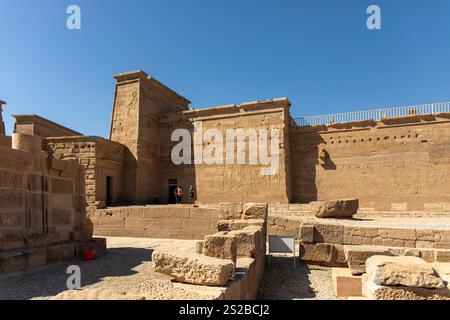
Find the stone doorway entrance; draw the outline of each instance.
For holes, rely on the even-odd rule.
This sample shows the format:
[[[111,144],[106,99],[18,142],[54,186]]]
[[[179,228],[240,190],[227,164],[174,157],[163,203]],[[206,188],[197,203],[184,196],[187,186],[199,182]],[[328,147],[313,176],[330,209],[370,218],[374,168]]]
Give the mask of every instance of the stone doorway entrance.
[[[169,204],[174,204],[176,203],[175,196],[175,191],[178,185],[178,183],[177,179],[169,179],[169,195],[168,200],[169,198]]]
[[[109,176],[107,176],[106,179],[106,205],[109,206],[112,204],[112,190],[113,178]]]

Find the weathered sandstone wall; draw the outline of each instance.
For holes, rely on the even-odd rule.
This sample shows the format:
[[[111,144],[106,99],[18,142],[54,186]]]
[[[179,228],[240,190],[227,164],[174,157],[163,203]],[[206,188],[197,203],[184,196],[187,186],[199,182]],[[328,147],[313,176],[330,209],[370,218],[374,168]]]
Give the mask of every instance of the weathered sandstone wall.
[[[164,202],[168,201],[169,180],[177,179],[177,184],[182,186],[186,194],[185,201],[187,201],[187,193],[189,186],[193,185],[196,192],[196,200],[201,203],[216,203],[229,201],[256,202],[276,202],[289,203],[289,175],[289,147],[287,134],[290,102],[286,99],[276,99],[272,100],[244,103],[240,105],[234,105],[212,108],[187,111],[182,113],[170,114],[160,120],[161,187],[160,194]],[[171,151],[179,142],[171,142],[171,135],[175,129],[185,129],[189,131],[193,141],[194,125],[197,122],[202,124],[203,135],[209,128],[219,130],[222,135],[224,144],[223,151],[224,164],[200,164],[176,165],[171,162]],[[269,135],[268,144],[269,155],[278,153],[279,159],[279,167],[274,175],[263,175],[260,170],[269,166],[261,164],[259,156],[257,164],[249,164],[249,156],[260,151],[252,151],[249,145],[250,140],[254,145],[260,137],[259,129],[267,129]],[[249,135],[245,137],[245,152],[246,165],[237,164],[236,160],[239,154],[236,138],[234,142],[234,164],[226,164],[226,145],[234,141],[226,141],[226,133],[228,129],[243,129],[246,135],[249,129],[255,129],[258,135],[255,140]],[[279,130],[279,143],[272,151],[270,136],[273,129]],[[204,139],[202,147],[203,151],[214,139]]]
[[[14,127],[14,132],[45,137],[75,136],[82,135],[82,134],[52,121],[37,115],[13,115],[16,121]]]
[[[359,198],[360,208],[381,211],[450,211],[450,186],[448,182],[450,178],[450,148],[450,114],[441,114],[436,116],[411,116],[374,122],[369,121],[344,124],[336,124],[331,126],[297,127],[292,122],[291,131],[291,162],[292,196],[294,202],[306,203],[316,200],[326,200],[344,198]]]
[[[45,264],[49,261],[54,261],[60,259],[51,255],[58,250],[55,245],[75,240],[90,241],[92,234],[92,228],[86,218],[85,201],[84,168],[74,162],[59,160],[48,156],[46,152],[41,151],[42,141],[40,137],[28,135],[13,134],[12,147],[0,146],[0,273],[22,270]],[[71,250],[73,258],[75,250]]]
[[[46,138],[44,142],[48,151],[57,159],[74,160],[85,167],[86,202],[89,207],[101,202],[105,203],[107,199],[107,191],[106,189],[107,177],[112,178],[111,204],[120,203],[126,201],[126,191],[124,183],[124,159],[125,149],[123,145],[99,137],[81,136],[69,137]]]
[[[181,239],[189,240],[192,239],[202,240],[205,235],[213,233],[217,230],[217,224],[219,220],[219,209],[212,207],[205,207],[181,206],[172,205],[168,206],[132,206],[103,209],[99,209],[90,213],[90,218],[94,226],[94,231],[96,235],[107,236],[130,237]]]

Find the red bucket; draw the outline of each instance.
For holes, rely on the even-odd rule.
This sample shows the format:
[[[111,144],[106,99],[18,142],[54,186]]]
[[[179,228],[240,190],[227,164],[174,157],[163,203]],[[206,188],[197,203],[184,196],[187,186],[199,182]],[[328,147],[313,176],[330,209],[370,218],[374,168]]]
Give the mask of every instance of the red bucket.
[[[93,260],[95,259],[94,252],[94,250],[92,249],[88,249],[83,251],[83,259],[88,261]]]

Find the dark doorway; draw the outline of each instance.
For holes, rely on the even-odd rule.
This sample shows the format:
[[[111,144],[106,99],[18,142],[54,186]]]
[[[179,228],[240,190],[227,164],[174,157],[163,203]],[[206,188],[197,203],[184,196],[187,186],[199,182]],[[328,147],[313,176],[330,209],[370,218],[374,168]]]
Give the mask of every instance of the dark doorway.
[[[169,204],[174,204],[176,203],[175,196],[175,191],[178,185],[177,179],[170,179],[169,182],[169,195],[168,200],[169,198]]]
[[[109,206],[112,204],[112,190],[113,178],[109,176],[107,176],[106,179],[106,205]]]

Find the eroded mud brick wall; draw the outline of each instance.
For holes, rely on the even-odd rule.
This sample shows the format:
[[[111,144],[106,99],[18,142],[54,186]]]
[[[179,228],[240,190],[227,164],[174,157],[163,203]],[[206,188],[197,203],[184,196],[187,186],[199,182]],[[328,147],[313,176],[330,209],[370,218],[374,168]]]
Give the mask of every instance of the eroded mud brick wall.
[[[360,207],[378,210],[408,211],[413,210],[450,210],[450,122],[448,113],[435,116],[412,116],[375,122],[370,121],[357,123],[315,127],[298,127],[292,122],[291,131],[292,189],[293,201],[305,203],[316,200],[324,200],[353,197],[360,199]]]
[[[160,190],[159,135],[159,128],[158,117],[169,112],[187,110],[190,102],[142,71],[137,71],[114,76],[117,81],[111,125],[110,139],[123,144],[127,147],[125,155],[125,186],[126,198],[132,203],[149,203]]]
[[[275,99],[271,100],[219,107],[215,108],[201,109],[171,114],[161,119],[160,124],[161,175],[164,179],[160,182],[162,187],[160,193],[164,201],[168,201],[169,180],[177,180],[178,185],[182,186],[185,191],[187,202],[187,191],[192,184],[196,192],[196,200],[201,203],[216,203],[225,201],[289,202],[290,187],[289,174],[289,151],[287,118],[289,120],[289,110],[290,102],[286,99]],[[223,164],[198,164],[174,165],[171,158],[172,149],[180,142],[171,142],[171,134],[177,129],[187,129],[191,134],[193,147],[195,142],[193,136],[195,123],[201,123],[203,134],[210,129],[220,130],[223,140]],[[268,154],[278,153],[279,165],[274,175],[263,175],[260,170],[270,166],[261,163],[259,156],[257,164],[249,164],[249,157],[251,152],[255,152],[249,146],[251,136],[246,134],[248,129],[256,131],[257,135],[256,140],[260,138],[259,129],[266,129],[268,133],[267,150]],[[246,135],[245,139],[245,165],[236,163],[239,154],[236,138],[234,142],[234,164],[226,164],[227,155],[226,154],[227,144],[233,141],[226,141],[227,129],[243,129]],[[270,136],[273,129],[279,130],[279,142],[272,151]],[[202,147],[203,151],[213,140],[204,138]],[[252,140],[250,142],[259,147],[259,142]],[[192,156],[196,153],[192,147]]]

